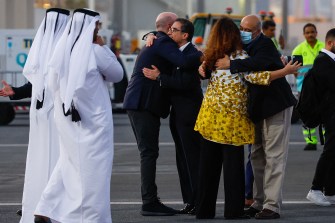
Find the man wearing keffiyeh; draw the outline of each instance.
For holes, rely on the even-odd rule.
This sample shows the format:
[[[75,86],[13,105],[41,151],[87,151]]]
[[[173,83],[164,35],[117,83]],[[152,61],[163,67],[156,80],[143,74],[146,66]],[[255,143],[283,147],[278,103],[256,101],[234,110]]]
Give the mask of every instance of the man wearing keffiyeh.
[[[43,193],[35,211],[35,222],[47,222],[78,223],[88,222],[93,223],[111,223],[110,200],[110,183],[114,151],[113,144],[113,128],[112,109],[108,89],[108,82],[119,82],[123,76],[123,69],[112,52],[103,42],[101,37],[97,35],[98,31],[98,25],[100,18],[99,13],[85,9],[76,9],[71,20],[67,25],[64,32],[57,45],[49,65],[49,73],[52,77],[53,88],[55,92],[55,117],[58,133],[60,137],[60,157],[46,188]]]
[[[27,154],[25,174],[22,204],[22,215],[20,223],[29,223],[33,222],[35,209],[42,193],[47,184],[53,170],[59,157],[59,142],[54,120],[53,115],[53,108],[52,91],[48,82],[49,76],[47,70],[47,66],[55,47],[66,26],[69,14],[68,10],[56,8],[51,8],[46,11],[46,15],[39,28],[36,34],[25,65],[23,70],[23,74],[29,81],[28,87],[26,91],[26,98],[31,96],[30,117],[30,128],[28,150]],[[19,99],[17,95],[12,99]]]

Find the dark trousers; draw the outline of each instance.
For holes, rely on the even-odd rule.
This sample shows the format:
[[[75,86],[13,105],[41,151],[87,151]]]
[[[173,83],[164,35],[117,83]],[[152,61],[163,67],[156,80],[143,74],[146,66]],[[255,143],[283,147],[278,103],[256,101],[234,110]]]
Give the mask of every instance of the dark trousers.
[[[156,161],[158,157],[159,153],[159,139],[160,121],[160,117],[157,116],[147,111],[134,111],[128,110],[128,115],[137,143],[140,154],[141,188],[142,200],[144,204],[152,202],[157,199],[157,187],[155,182],[156,174]]]
[[[172,136],[175,143],[176,153],[176,161],[179,177],[183,201],[183,202],[188,204],[195,205],[196,196],[198,183],[199,179],[199,166],[200,152],[201,142],[202,138],[200,134],[194,130],[194,125],[196,120],[197,112],[194,116],[190,110],[188,116],[184,116],[180,113],[176,113],[175,109],[173,107],[170,114],[170,128]]]
[[[326,196],[331,196],[335,195],[335,114],[324,124],[325,130],[325,143],[323,151],[318,161],[311,189],[314,190],[320,190],[324,192]]]
[[[201,150],[200,165],[200,177],[197,204],[197,212],[196,214],[197,218],[214,218],[215,216],[217,196],[222,166],[224,171],[224,184],[225,204],[224,217],[233,217],[243,215],[244,211],[244,192],[245,188],[244,181],[244,146],[235,146],[216,143],[206,140],[204,140],[204,145]]]
[[[253,169],[251,163],[251,144],[249,144],[248,147],[248,158],[245,169],[245,198],[248,199],[253,199],[253,184],[254,180]]]

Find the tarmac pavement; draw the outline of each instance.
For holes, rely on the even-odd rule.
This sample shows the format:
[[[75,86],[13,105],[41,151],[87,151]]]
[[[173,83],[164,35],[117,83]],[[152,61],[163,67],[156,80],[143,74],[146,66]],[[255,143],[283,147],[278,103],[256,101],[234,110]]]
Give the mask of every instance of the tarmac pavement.
[[[115,142],[115,151],[111,190],[111,210],[114,223],[132,223],[161,222],[167,223],[180,222],[259,222],[259,220],[252,219],[248,220],[225,220],[223,216],[224,205],[223,186],[222,181],[219,190],[216,219],[212,220],[196,220],[194,216],[180,215],[165,217],[144,217],[139,214],[141,206],[139,154],[127,115],[123,114],[114,114]],[[272,220],[270,222],[297,222],[301,223],[318,222],[328,223],[335,222],[335,205],[328,207],[322,207],[312,204],[305,198],[310,187],[316,164],[322,148],[319,144],[317,151],[303,151],[304,146],[300,124],[293,124],[291,132],[290,147],[283,192],[283,207],[280,219]],[[19,218],[15,213],[20,207],[23,186],[25,162],[28,139],[29,125],[29,119],[27,114],[19,114],[9,126],[0,126],[0,223],[12,223],[19,222]],[[157,178],[158,192],[162,202],[174,208],[179,209],[183,207],[175,162],[174,145],[168,127],[167,120],[163,120],[160,139],[160,153],[157,165]]]

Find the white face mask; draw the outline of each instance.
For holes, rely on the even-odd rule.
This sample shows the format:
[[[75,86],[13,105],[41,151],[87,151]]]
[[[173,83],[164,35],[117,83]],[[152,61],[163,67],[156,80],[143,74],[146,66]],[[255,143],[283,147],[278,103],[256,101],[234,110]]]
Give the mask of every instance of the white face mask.
[[[252,34],[251,32],[241,31],[240,31],[242,43],[245,44],[249,44],[252,40]]]

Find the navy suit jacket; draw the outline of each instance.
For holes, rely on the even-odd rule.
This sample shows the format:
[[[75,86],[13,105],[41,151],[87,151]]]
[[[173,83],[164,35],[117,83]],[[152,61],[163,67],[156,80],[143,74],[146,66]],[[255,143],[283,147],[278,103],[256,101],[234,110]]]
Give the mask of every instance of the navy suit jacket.
[[[199,62],[199,53],[196,53],[188,55],[184,55],[179,49],[176,43],[166,34],[162,32],[157,32],[157,38],[154,42],[153,46],[149,47],[144,46],[138,55],[132,75],[127,88],[123,104],[124,109],[129,110],[137,110],[141,111],[145,110],[151,112],[155,115],[165,118],[168,116],[170,108],[170,103],[167,96],[163,92],[159,81],[151,80],[145,77],[142,71],[143,67],[152,68],[151,65],[155,65],[159,69],[161,73],[171,74],[175,66],[186,68],[195,67]]]
[[[192,103],[197,105],[202,102],[203,96],[200,79],[200,76],[198,72],[198,69],[201,63],[200,60],[202,53],[196,49],[190,42],[182,52],[185,55],[189,55],[191,54],[198,55],[198,59],[193,68],[185,68],[175,67],[172,74],[166,74],[162,73],[160,74],[161,80],[161,85],[164,89],[163,90],[169,95],[172,106],[176,106],[187,107],[186,102],[188,101]],[[190,100],[185,100],[186,97]]]
[[[292,93],[292,91],[285,77],[274,80],[269,86],[267,86],[248,84],[248,114],[250,119],[255,123],[270,117],[283,110],[296,104],[296,100]],[[260,36],[249,44],[244,46],[244,48],[250,57],[245,59],[232,60],[230,64],[230,69],[232,73],[251,71],[274,71],[283,68],[283,64],[280,58],[280,55],[272,41],[272,40],[260,33]]]
[[[200,77],[198,69],[201,63],[200,60],[202,53],[195,48],[190,42],[182,52],[185,55],[194,54],[198,53],[198,63],[194,67],[186,69],[186,68],[175,67],[175,68],[172,74],[165,74],[161,73],[161,85],[163,89],[169,96],[172,107],[171,112],[174,112],[175,116],[170,122],[176,122],[173,126],[177,126],[178,130],[176,134],[181,134],[186,137],[194,138],[194,132],[193,128],[195,124],[197,117],[198,113],[200,109],[203,98],[203,94],[201,86]],[[186,144],[188,143],[187,139],[182,138],[181,141]],[[170,131],[176,131],[173,127]],[[195,146],[192,144],[188,145],[183,146]]]

